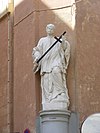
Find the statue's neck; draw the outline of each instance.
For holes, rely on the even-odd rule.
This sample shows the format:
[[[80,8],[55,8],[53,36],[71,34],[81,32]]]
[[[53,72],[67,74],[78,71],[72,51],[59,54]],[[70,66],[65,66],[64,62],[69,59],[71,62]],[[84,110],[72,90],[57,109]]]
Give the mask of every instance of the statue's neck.
[[[47,37],[51,38],[55,37],[52,35],[47,35]]]

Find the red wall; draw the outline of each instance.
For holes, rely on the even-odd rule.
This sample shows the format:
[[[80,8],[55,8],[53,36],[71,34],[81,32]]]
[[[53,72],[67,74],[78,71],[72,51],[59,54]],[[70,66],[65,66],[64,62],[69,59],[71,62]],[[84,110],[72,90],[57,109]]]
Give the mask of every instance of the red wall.
[[[78,108],[81,118],[81,120],[83,120],[89,115],[93,113],[100,112],[100,102],[99,98],[100,90],[100,52],[100,28],[99,24],[100,20],[100,7],[99,9],[100,1],[98,0],[95,1],[91,0],[87,0],[89,1],[84,1],[77,4],[77,8],[76,25],[77,40],[76,51],[77,55],[76,56],[76,86],[78,94]]]
[[[5,17],[1,19],[0,22],[0,132],[5,132],[3,131],[7,132],[7,124],[8,126],[7,119],[7,114],[8,116],[7,107],[7,97],[8,81],[8,21],[7,17]]]

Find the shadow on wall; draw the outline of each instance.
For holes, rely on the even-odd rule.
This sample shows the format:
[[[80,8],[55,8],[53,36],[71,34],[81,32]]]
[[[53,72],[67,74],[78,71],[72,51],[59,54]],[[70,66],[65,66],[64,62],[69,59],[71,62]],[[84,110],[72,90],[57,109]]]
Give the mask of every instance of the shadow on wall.
[[[67,33],[67,38],[71,45],[71,56],[70,63],[68,71],[68,79],[67,81],[70,98],[70,103],[71,101],[70,108],[71,110],[75,110],[77,107],[76,103],[75,76],[75,29],[74,31],[75,23],[75,10],[74,6],[70,6],[73,4],[69,0],[66,4],[66,2],[47,2],[36,1],[28,0],[30,1],[25,0],[20,2],[21,3],[17,3],[17,0],[15,1],[14,22],[14,130],[17,131],[23,132],[23,131],[26,127],[35,132],[35,120],[36,116],[41,109],[41,96],[40,81],[40,77],[38,72],[35,76],[32,72],[32,67],[33,67],[31,54],[32,52],[32,48],[36,45],[41,36],[46,36],[45,28],[48,23],[53,23],[56,27],[56,36],[58,36],[64,32],[65,30]]]
[[[99,9],[100,2],[99,0],[93,1],[95,0],[83,0],[78,4],[77,4],[76,27],[77,41],[77,45],[76,49],[77,53],[77,63],[76,67],[77,77],[76,84],[79,95],[78,100],[79,110],[81,118],[80,119],[81,121],[85,120],[88,116],[94,113],[96,113],[100,111],[100,103],[99,99],[100,89],[100,66],[100,43],[100,7]]]

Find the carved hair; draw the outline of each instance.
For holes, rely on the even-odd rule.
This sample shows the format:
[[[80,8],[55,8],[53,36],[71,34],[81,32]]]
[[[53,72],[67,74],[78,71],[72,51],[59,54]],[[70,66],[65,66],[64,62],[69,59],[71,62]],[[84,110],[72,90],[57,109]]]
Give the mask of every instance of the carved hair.
[[[51,28],[55,29],[55,25],[53,24],[49,24],[46,26],[46,30],[48,27],[53,27]]]

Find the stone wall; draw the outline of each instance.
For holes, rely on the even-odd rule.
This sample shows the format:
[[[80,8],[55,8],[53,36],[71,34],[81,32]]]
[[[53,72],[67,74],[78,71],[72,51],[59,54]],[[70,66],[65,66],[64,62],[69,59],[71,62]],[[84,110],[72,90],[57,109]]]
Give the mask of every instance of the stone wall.
[[[5,14],[2,15],[2,18],[0,15],[0,133],[4,133],[11,132],[13,129],[13,51],[13,45],[12,47],[13,40],[13,36],[12,27],[13,29],[12,20],[12,15],[11,15],[8,10]]]
[[[8,114],[7,107],[7,98],[8,82],[8,19],[9,18],[5,17],[0,21],[0,133],[6,133],[7,131],[7,125],[8,127],[7,118]]]
[[[17,132],[25,132],[23,131],[27,128],[29,128],[31,132],[35,132],[35,123],[36,113],[37,107],[36,109],[37,103],[36,102],[35,77],[32,72],[32,59],[31,52],[32,54],[32,49],[36,40],[35,36],[39,36],[37,35],[35,35],[36,21],[36,14],[35,12],[31,12],[37,7],[35,7],[35,3],[31,0],[27,1],[28,0],[23,1],[17,5],[18,0],[15,0],[14,6],[15,8],[14,14],[15,12],[14,21],[14,131]]]
[[[100,2],[99,0],[93,1],[95,0],[84,0],[77,4],[77,8],[76,13],[77,13],[76,18],[76,33],[77,37],[76,54],[76,87],[78,94],[78,110],[80,114],[81,118],[81,122],[83,120],[89,115],[100,111],[100,101],[99,99],[100,89],[99,90],[100,85],[100,44],[99,46],[100,40],[100,28],[99,24],[100,20],[100,7],[99,9]]]

